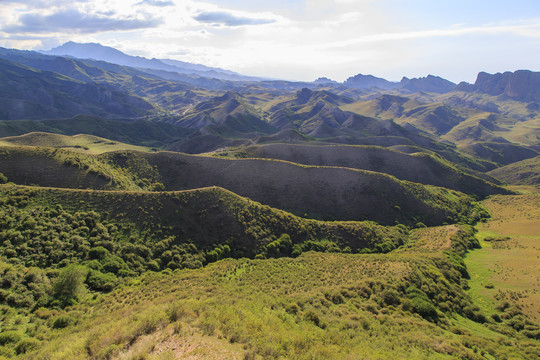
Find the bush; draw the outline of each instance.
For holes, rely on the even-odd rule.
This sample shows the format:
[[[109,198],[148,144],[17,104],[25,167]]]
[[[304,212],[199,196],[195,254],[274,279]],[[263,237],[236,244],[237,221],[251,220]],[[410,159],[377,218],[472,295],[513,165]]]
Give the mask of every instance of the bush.
[[[117,282],[117,278],[114,274],[110,273],[102,273],[99,271],[94,270],[90,270],[90,271],[86,280],[86,284],[93,290],[107,292],[111,291],[116,286]]]
[[[41,342],[38,340],[34,338],[24,338],[15,346],[15,350],[17,354],[22,354],[37,348],[40,346]]]
[[[432,320],[437,319],[438,315],[436,309],[432,303],[423,299],[419,297],[415,297],[411,299],[412,307],[414,311],[415,312],[424,318]]]
[[[15,331],[5,331],[1,333],[0,334],[0,345],[13,344],[18,342],[23,338],[23,334],[19,332]]]
[[[387,289],[383,291],[381,295],[382,299],[386,305],[399,305],[401,302],[400,296],[398,292],[392,289]]]
[[[4,184],[7,183],[8,180],[6,176],[2,173],[0,173],[0,184]]]
[[[13,348],[12,347],[4,346],[0,346],[0,360],[2,360],[6,358],[8,359],[14,357],[16,354]]]
[[[129,270],[128,266],[127,265],[124,261],[124,260],[117,256],[109,256],[102,261],[104,271],[109,272],[114,274],[118,274],[120,270]]]
[[[71,325],[73,325],[77,323],[77,319],[71,316],[66,314],[62,314],[55,319],[52,326],[55,329],[61,329]]]
[[[322,323],[318,315],[312,310],[308,310],[304,315],[304,319],[307,321],[311,322],[317,326],[321,328],[322,328],[326,327]]]
[[[106,258],[109,254],[109,250],[101,246],[97,246],[89,250],[88,255],[89,259],[102,260]]]

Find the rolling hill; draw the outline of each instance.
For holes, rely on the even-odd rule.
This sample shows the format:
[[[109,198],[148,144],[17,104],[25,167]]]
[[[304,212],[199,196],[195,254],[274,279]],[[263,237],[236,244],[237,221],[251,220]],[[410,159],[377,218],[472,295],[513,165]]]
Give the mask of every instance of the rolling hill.
[[[399,180],[386,174],[347,168],[307,166],[279,160],[251,159],[230,160],[166,152],[148,153],[121,151],[92,156],[58,149],[23,147],[4,147],[0,159],[0,170],[9,180],[19,184],[36,184],[42,186],[73,188],[118,189],[182,190],[213,186],[219,186],[262,203],[306,217],[336,220],[371,220],[386,224],[393,224],[397,221],[412,224],[419,222],[427,224],[438,224],[457,221],[475,211],[470,198],[459,192]]]
[[[525,71],[492,75],[480,73],[475,84],[454,84],[435,75],[393,83],[370,75],[355,75],[342,84],[323,77],[311,83],[253,79],[221,69],[175,61],[133,57],[100,45],[68,43],[53,52],[63,56],[0,48],[0,359],[283,359],[540,359],[538,260],[540,116],[536,73]]]
[[[496,169],[489,172],[490,175],[508,184],[517,185],[540,185],[540,156],[536,156],[536,157],[516,162],[510,164]]]
[[[460,171],[449,163],[426,153],[419,153],[407,154],[381,147],[365,146],[315,145],[317,146],[281,144],[267,144],[269,145],[251,146],[243,148],[225,149],[222,153],[245,157],[279,159],[307,165],[322,166],[335,166],[367,170],[389,174],[401,179],[419,183],[440,186],[483,197],[494,193],[505,192],[502,188]],[[220,155],[219,151],[216,155]]]
[[[150,151],[150,148],[132,145],[106,139],[91,135],[81,134],[69,136],[51,133],[39,132],[31,132],[24,135],[18,136],[0,138],[0,146],[31,146],[57,148],[66,149],[78,152],[90,154],[100,154],[106,152],[121,150],[127,150]]]
[[[10,120],[17,119],[38,119],[58,117],[69,117],[82,113],[107,117],[135,117],[145,115],[154,112],[154,106],[142,99],[110,86],[82,82],[50,72],[43,72],[12,62],[0,59],[0,102],[1,106],[0,119]]]

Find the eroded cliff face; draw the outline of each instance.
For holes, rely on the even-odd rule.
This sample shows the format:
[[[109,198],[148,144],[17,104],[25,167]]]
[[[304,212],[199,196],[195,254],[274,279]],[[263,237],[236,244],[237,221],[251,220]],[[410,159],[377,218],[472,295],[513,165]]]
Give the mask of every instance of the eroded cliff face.
[[[505,95],[512,99],[522,101],[540,101],[540,72],[534,72],[527,70],[520,70],[513,72],[508,72],[493,74],[482,72],[478,74],[476,81],[474,85],[476,90],[492,95]]]

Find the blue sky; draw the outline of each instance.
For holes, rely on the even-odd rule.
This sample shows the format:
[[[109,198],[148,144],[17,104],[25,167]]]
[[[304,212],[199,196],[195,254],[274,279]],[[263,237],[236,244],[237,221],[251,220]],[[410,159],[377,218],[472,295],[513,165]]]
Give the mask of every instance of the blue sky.
[[[170,58],[220,67],[251,75],[298,80],[312,80],[323,75],[341,81],[358,73],[371,74],[393,80],[400,80],[401,76],[416,77],[435,74],[456,82],[463,81],[474,82],[478,71],[499,72],[521,69],[540,70],[540,1],[536,0],[453,0],[257,0],[113,0],[0,0],[0,46],[23,49],[49,49],[68,41],[95,42],[114,47],[129,54],[160,58]]]

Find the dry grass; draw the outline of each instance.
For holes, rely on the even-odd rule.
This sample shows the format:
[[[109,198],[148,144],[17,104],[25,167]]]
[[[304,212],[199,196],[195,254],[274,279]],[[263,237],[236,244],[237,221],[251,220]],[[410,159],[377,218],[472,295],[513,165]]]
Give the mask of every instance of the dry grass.
[[[521,305],[523,312],[536,321],[540,321],[540,193],[531,192],[527,194],[511,196],[493,196],[482,203],[492,213],[492,219],[486,223],[477,226],[480,231],[479,236],[483,248],[468,255],[467,262],[472,278],[471,285],[473,295],[477,297],[479,301],[489,307],[500,301],[511,301]],[[488,236],[499,240],[497,241],[484,241]]]
[[[83,134],[69,136],[57,134],[41,132],[32,132],[24,135],[0,138],[0,146],[33,146],[59,148],[87,154],[99,154],[112,151],[127,150],[150,151],[150,148],[122,143],[95,136]]]
[[[459,232],[460,230],[459,226],[455,225],[450,225],[446,226],[434,227],[417,229],[412,232],[410,236],[410,241],[415,246],[407,251],[412,252],[422,252],[426,251],[431,252],[449,250],[452,244],[451,237]]]

